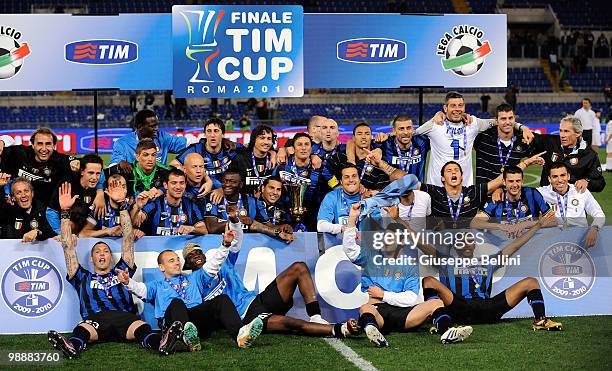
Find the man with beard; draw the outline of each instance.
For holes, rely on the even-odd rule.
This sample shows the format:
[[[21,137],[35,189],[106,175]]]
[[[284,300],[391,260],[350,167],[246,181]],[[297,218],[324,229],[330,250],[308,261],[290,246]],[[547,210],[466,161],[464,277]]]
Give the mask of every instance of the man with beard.
[[[20,176],[11,183],[11,193],[13,204],[11,205],[6,202],[4,196],[0,201],[0,226],[1,237],[7,239],[20,239],[24,242],[43,241],[56,235],[47,222],[46,217],[46,207],[38,200],[34,198],[34,192],[33,187],[29,180]],[[7,184],[10,178],[10,174],[0,173],[0,190]]]
[[[302,217],[302,222],[306,228],[306,231],[316,231],[316,220],[319,207],[327,189],[326,182],[331,179],[326,179],[321,168],[315,168],[313,164],[313,158],[319,159],[318,156],[312,156],[312,140],[308,133],[298,133],[294,135],[292,142],[292,149],[293,155],[290,155],[285,165],[281,165],[279,169],[291,174],[296,177],[295,180],[302,179],[309,179],[310,183],[304,195],[303,201],[303,205],[306,209],[305,213]],[[293,198],[293,194],[289,193],[286,198],[288,205],[295,205]]]
[[[167,164],[168,153],[178,153],[187,146],[187,141],[185,137],[172,135],[158,129],[159,120],[155,112],[149,109],[143,109],[137,113],[134,119],[135,131],[125,135],[114,143],[113,150],[110,160],[110,165],[118,164],[125,171],[131,170],[132,164],[136,160],[135,156],[137,144],[144,138],[149,138],[153,140],[158,150],[156,160],[163,164]]]
[[[556,162],[561,162],[565,164],[570,176],[569,182],[575,185],[577,192],[583,192],[587,189],[592,192],[601,192],[605,187],[605,180],[603,176],[601,166],[598,155],[587,143],[581,136],[583,131],[582,123],[576,116],[567,116],[560,121],[559,130],[559,135],[537,135],[534,143],[536,152],[545,151],[545,155],[542,156],[545,161],[541,176],[540,185],[545,186],[549,184],[550,167]]]
[[[498,177],[506,167],[512,166],[516,166],[524,157],[528,157],[533,149],[533,142],[530,144],[524,144],[522,132],[514,129],[516,117],[510,105],[503,103],[496,108],[496,119],[497,125],[482,132],[476,137],[474,144],[476,151],[476,183],[485,183]]]
[[[197,234],[199,235],[208,233],[203,218],[197,205],[191,200],[184,196],[186,185],[186,178],[184,173],[180,170],[171,168],[164,181],[163,185],[166,190],[166,194],[151,201],[147,202],[148,197],[143,195],[139,195],[131,212],[131,216],[135,225],[147,235],[152,236],[164,236]]]
[[[395,135],[391,136],[381,143],[380,147],[382,151],[382,159],[387,163],[393,167],[402,170],[407,174],[415,174],[420,181],[424,181],[425,173],[424,171],[427,154],[430,148],[429,139],[426,135],[414,135],[413,121],[409,116],[403,115],[399,115],[394,118],[393,125]]]
[[[221,179],[223,172],[227,170],[231,163],[233,158],[237,155],[237,149],[243,148],[243,144],[231,142],[229,139],[224,138],[225,132],[225,124],[218,118],[210,118],[204,125],[205,138],[196,143],[192,144],[178,154],[176,158],[169,164],[180,169],[185,164],[186,156],[192,153],[197,153],[204,159],[204,163],[206,174],[213,179],[213,189],[217,189],[221,187]]]
[[[66,261],[67,279],[77,292],[79,298],[81,315],[83,319],[74,329],[69,340],[54,330],[48,331],[48,340],[53,347],[61,352],[65,358],[76,358],[90,344],[97,341],[131,341],[136,340],[146,348],[158,351],[164,355],[173,352],[176,341],[172,341],[176,336],[176,329],[170,329],[162,340],[159,334],[153,332],[149,324],[141,320],[136,313],[137,309],[129,292],[118,280],[118,272],[124,271],[131,276],[136,272],[134,257],[134,240],[131,223],[126,202],[122,205],[120,214],[123,239],[121,245],[121,258],[113,267],[113,258],[109,246],[100,241],[92,246],[90,259],[94,269],[93,273],[79,264],[76,251],[77,239],[72,233],[68,212],[76,201],[76,196],[72,196],[70,184],[63,184],[59,193],[59,204],[62,212],[61,231],[61,243]]]
[[[97,154],[87,154],[80,159],[80,174],[77,175],[71,172],[69,176],[65,179],[64,183],[70,183],[73,196],[77,197],[79,203],[90,209],[92,214],[94,213],[93,203],[98,191],[97,186],[99,182],[102,171],[103,161]],[[59,189],[56,189],[47,209],[46,214],[47,219],[56,234],[60,234]]]
[[[277,173],[277,168],[271,160],[270,150],[274,147],[276,140],[276,135],[271,127],[264,125],[259,125],[252,131],[248,147],[239,151],[237,156],[232,161],[230,168],[239,172],[244,182],[244,192],[250,195],[255,195],[266,178]]]
[[[291,225],[291,216],[287,209],[278,203],[282,195],[283,185],[282,180],[276,176],[271,176],[264,181],[259,199],[261,206],[257,208],[257,213],[255,217],[255,221],[274,228],[272,236],[277,237],[289,242],[294,241],[293,229]],[[281,233],[276,234],[277,229],[281,229]]]
[[[31,181],[34,190],[35,198],[40,201],[46,206],[50,203],[52,197],[60,183],[73,171],[79,171],[79,160],[71,156],[57,152],[56,147],[58,139],[55,133],[49,128],[41,127],[30,136],[30,146],[18,145],[4,148],[0,160],[3,171],[10,174],[12,178],[23,177]],[[95,201],[96,210],[103,208],[104,202],[101,189]]]
[[[472,151],[475,139],[478,133],[487,130],[496,123],[490,120],[482,120],[465,114],[465,104],[463,96],[457,92],[450,92],[446,95],[443,107],[444,113],[439,112],[430,120],[416,130],[415,135],[423,134],[429,137],[431,148],[430,161],[428,167],[427,182],[437,186],[442,186],[441,178],[436,174],[440,174],[443,165],[450,159],[456,162],[464,171],[463,184],[470,187],[473,183],[472,168]],[[515,128],[522,131],[524,142],[528,143],[534,138],[529,128],[516,123]],[[471,124],[474,120],[476,125]]]
[[[169,168],[157,161],[158,152],[158,148],[153,140],[149,138],[145,138],[140,141],[136,147],[136,153],[135,162],[131,163],[128,169],[117,164],[111,166],[105,170],[106,175],[110,177],[115,174],[119,174],[125,177],[128,197],[136,197],[143,193],[151,200],[152,200],[162,195],[163,181],[166,176]]]

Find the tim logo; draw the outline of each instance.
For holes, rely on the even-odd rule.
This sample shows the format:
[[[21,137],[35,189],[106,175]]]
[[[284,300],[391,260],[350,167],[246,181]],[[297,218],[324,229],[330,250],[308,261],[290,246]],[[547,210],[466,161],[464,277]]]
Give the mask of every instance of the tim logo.
[[[354,63],[388,63],[400,61],[406,59],[406,43],[402,41],[392,39],[374,38],[362,38],[358,39],[351,39],[342,41],[337,44],[337,58],[342,61]]]
[[[123,40],[82,40],[67,44],[65,47],[65,59],[71,62],[83,64],[104,65],[129,63],[138,60],[138,44]]]
[[[45,259],[37,257],[26,257],[18,260],[11,264],[5,272],[2,278],[2,292],[5,303],[10,309],[19,315],[26,317],[39,317],[48,313],[54,309],[61,298],[62,290],[63,286],[61,277],[56,267],[50,262]]]

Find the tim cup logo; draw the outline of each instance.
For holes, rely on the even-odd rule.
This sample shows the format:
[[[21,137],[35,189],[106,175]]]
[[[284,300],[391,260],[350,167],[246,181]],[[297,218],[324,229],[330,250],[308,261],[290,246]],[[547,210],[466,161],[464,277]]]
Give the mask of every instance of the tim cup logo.
[[[62,279],[57,269],[52,263],[45,259],[37,257],[26,257],[18,260],[11,264],[5,272],[2,279],[2,292],[5,303],[12,310],[19,315],[27,317],[39,317],[48,313],[54,309],[61,298],[63,286]]]
[[[224,10],[189,10],[179,12],[185,21],[188,32],[189,43],[186,47],[185,52],[186,57],[197,64],[196,71],[189,81],[193,83],[198,82],[213,82],[209,68],[212,60],[219,56],[220,52],[216,39],[216,35],[219,24],[224,15]]]
[[[587,294],[593,286],[595,278],[595,268],[594,263],[588,252],[577,244],[568,242],[560,242],[554,244],[544,251],[540,258],[539,265],[539,274],[546,288],[550,293],[559,298],[565,300],[575,300]]]

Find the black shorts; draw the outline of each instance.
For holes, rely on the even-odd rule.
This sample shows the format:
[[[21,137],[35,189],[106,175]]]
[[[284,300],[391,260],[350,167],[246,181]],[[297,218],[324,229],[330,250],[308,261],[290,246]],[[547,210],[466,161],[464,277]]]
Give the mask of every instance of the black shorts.
[[[286,304],[283,300],[278,289],[276,280],[274,280],[266,287],[264,291],[258,294],[248,308],[243,321],[244,324],[248,324],[259,315],[263,313],[267,313],[284,316],[293,306],[293,301],[292,297]],[[266,319],[264,319],[264,328],[265,330]]]
[[[141,320],[140,316],[130,312],[118,311],[111,311],[105,310],[91,315],[83,319],[82,323],[87,323],[96,329],[98,336],[98,341],[121,341],[126,340],[127,331],[133,322]]]
[[[499,321],[503,315],[512,309],[507,303],[504,291],[491,298],[482,300],[472,299],[466,299],[454,294],[453,302],[447,307],[454,321],[463,324],[476,324],[493,323]]]
[[[379,313],[383,318],[384,324],[380,330],[382,334],[387,334],[391,332],[397,332],[406,331],[405,328],[406,319],[408,315],[414,307],[400,307],[391,305],[387,303],[379,303],[374,305]]]

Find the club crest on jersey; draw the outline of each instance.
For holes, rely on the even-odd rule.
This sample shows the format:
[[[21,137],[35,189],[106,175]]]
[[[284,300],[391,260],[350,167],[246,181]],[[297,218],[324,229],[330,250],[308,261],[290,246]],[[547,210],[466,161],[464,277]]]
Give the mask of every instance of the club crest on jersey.
[[[470,202],[470,198],[469,196],[465,196],[464,199],[464,201],[466,204]]]
[[[30,223],[30,227],[33,229],[37,229],[38,228],[38,224],[37,220],[33,219]]]
[[[43,171],[43,173],[47,176],[49,176],[51,174],[51,170],[49,168],[45,168]]]
[[[525,205],[521,205],[520,209],[523,213],[527,212],[527,206]]]
[[[577,199],[573,199],[571,202],[572,205],[574,206],[578,206],[579,204],[579,200]]]
[[[570,165],[575,166],[578,162],[578,158],[574,157],[569,160]]]

